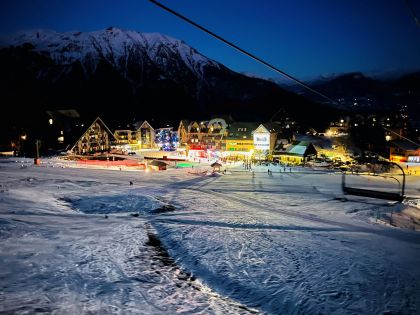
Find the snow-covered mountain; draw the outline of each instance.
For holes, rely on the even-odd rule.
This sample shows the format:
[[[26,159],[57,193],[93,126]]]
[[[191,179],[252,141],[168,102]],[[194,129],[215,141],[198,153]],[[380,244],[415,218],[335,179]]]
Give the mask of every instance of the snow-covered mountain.
[[[204,56],[182,41],[157,33],[141,33],[134,31],[127,31],[112,27],[105,30],[90,32],[70,32],[60,33],[49,30],[34,30],[26,32],[21,32],[0,39],[0,47],[32,45],[32,51],[37,52],[52,59],[57,65],[70,66],[77,62],[82,65],[85,75],[89,76],[94,72],[101,61],[105,61],[117,69],[122,76],[128,79],[133,79],[129,72],[144,71],[144,67],[151,63],[168,76],[175,77],[180,72],[188,72],[198,78],[202,79],[206,68],[213,68],[219,69],[224,66]]]
[[[304,113],[312,120],[318,111],[313,104],[298,96],[284,90],[275,83],[261,78],[251,77],[232,71],[220,63],[210,59],[180,40],[156,33],[143,33],[111,27],[105,30],[90,32],[68,32],[62,33],[49,30],[37,30],[22,32],[0,38],[0,92],[5,102],[13,108],[21,108],[33,112],[34,108],[51,109],[74,108],[95,115],[116,119],[123,118],[149,119],[158,117],[162,120],[176,120],[182,118],[190,118],[207,117],[212,114],[231,114],[238,119],[267,120],[281,107],[288,108],[297,115]]]

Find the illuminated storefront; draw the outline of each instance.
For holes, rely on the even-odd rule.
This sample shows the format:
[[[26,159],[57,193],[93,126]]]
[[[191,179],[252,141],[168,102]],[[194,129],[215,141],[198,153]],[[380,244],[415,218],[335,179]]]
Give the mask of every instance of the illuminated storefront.
[[[239,160],[243,160],[248,159],[254,150],[254,141],[252,132],[255,130],[258,124],[250,122],[234,122],[230,127],[225,142],[226,150],[226,154],[230,159]]]
[[[416,144],[406,141],[392,141],[390,144],[390,161],[395,162],[401,162],[420,163],[420,148]]]
[[[253,132],[253,140],[255,152],[255,158],[260,160],[264,159],[264,160],[268,158],[271,153],[272,155],[277,138],[278,134],[281,130],[279,125],[274,123],[266,123],[264,124],[260,124]]]

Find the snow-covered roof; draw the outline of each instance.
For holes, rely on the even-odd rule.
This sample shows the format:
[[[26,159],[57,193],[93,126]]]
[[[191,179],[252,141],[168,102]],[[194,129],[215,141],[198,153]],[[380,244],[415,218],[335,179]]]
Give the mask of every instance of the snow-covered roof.
[[[287,155],[304,156],[307,154],[308,149],[313,148],[314,151],[317,151],[316,150],[312,143],[304,141],[300,141],[300,142],[294,145],[293,144],[287,147],[286,152],[280,152]]]

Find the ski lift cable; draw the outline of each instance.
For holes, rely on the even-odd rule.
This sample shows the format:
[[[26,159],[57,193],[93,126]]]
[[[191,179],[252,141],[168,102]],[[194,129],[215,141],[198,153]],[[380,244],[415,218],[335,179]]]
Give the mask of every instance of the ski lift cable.
[[[339,102],[320,92],[314,89],[305,83],[281,70],[260,58],[231,42],[218,35],[211,31],[179,13],[164,5],[155,0],[148,0],[152,3],[170,13],[178,17],[188,23],[194,26],[212,36],[222,42],[237,50],[243,54],[253,59],[269,68],[282,75],[315,94],[322,97],[335,104],[339,105]]]
[[[420,149],[420,144],[415,142],[415,141],[412,140],[403,136],[392,130],[385,127],[381,127],[385,130],[394,134],[399,137],[404,139],[419,147]]]
[[[148,0],[152,3],[170,13],[201,30],[245,55],[253,59],[269,68],[282,75],[315,94],[324,98],[337,105],[341,105],[339,102],[320,92],[314,89],[305,83],[281,70],[260,58],[231,42],[218,35],[181,14],[166,6],[155,0]],[[406,3],[410,10],[417,24],[420,26],[420,22],[416,15],[409,3],[409,0],[406,0]],[[400,137],[405,139],[417,145],[414,141],[399,135]],[[393,131],[383,127],[384,130],[395,133]]]

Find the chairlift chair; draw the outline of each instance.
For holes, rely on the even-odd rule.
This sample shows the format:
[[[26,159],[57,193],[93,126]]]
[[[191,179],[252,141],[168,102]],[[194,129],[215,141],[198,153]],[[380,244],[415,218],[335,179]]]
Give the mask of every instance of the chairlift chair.
[[[403,176],[403,180],[400,193],[380,191],[375,190],[358,188],[346,186],[346,182],[345,178],[346,176],[346,172],[343,172],[342,177],[342,190],[345,195],[353,195],[381,199],[390,200],[399,202],[403,201],[405,197],[404,193],[405,189],[405,175],[404,171],[401,166],[393,162],[389,163],[395,165],[401,170]]]

